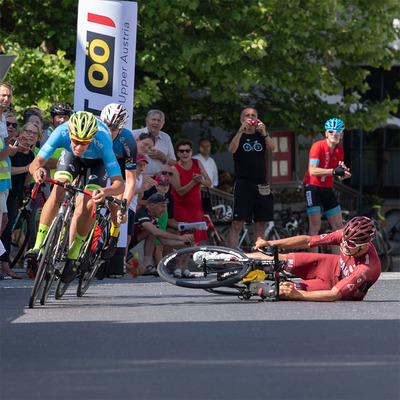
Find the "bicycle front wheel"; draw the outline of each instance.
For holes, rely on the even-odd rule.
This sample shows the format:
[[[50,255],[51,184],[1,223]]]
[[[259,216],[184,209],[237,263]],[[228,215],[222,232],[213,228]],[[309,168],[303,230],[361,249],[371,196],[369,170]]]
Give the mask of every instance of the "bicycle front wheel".
[[[242,252],[228,248],[213,246],[199,246],[197,247],[187,248],[171,253],[162,259],[158,265],[158,272],[161,278],[170,283],[179,286],[190,288],[197,288],[201,289],[228,286],[239,281],[250,272],[251,266],[249,258]],[[191,277],[179,277],[175,274],[177,269],[190,271]]]
[[[63,224],[62,217],[61,215],[57,215],[47,235],[45,240],[43,253],[41,255],[38,269],[30,296],[29,307],[33,308],[36,301],[41,291],[43,290],[43,295],[41,301],[43,306],[47,298],[46,292],[47,292],[51,289],[47,286],[55,280],[50,276],[45,276],[48,274],[54,274],[54,268],[50,268],[55,264],[55,258],[57,253],[56,248],[59,244],[60,240],[60,236]]]
[[[101,255],[104,248],[106,246],[107,240],[110,236],[110,231],[111,223],[109,218],[101,216],[96,227],[93,227],[87,243],[82,248],[82,253],[80,256],[81,261],[80,266],[80,271],[79,280],[77,288],[77,296],[82,297],[86,292],[93,281],[101,264],[107,262],[101,259]],[[101,236],[95,239],[96,228],[97,228],[97,235],[101,231]],[[95,241],[95,247],[93,251],[92,250],[94,239]]]

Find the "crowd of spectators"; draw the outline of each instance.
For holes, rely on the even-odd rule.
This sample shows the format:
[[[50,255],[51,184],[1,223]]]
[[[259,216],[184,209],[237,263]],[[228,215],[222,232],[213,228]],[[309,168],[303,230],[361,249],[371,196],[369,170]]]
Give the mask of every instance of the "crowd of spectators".
[[[233,248],[237,246],[239,234],[245,222],[254,222],[254,237],[262,236],[267,222],[273,219],[274,199],[268,182],[267,153],[275,149],[275,144],[255,108],[247,107],[241,111],[239,129],[229,138],[228,151],[233,155],[234,175],[227,171],[219,169],[211,155],[212,145],[210,138],[201,138],[198,142],[198,153],[194,155],[194,143],[184,137],[174,143],[169,134],[163,131],[165,116],[161,110],[150,110],[147,114],[144,127],[127,133],[135,139],[137,150],[135,180],[132,191],[127,221],[127,234],[128,238],[125,259],[125,267],[130,269],[132,256],[140,242],[144,242],[143,255],[136,273],[146,275],[156,275],[156,267],[161,258],[174,249],[201,243],[208,239],[205,230],[180,231],[181,223],[204,222],[204,188],[214,188],[233,195],[233,213],[228,245]],[[35,156],[55,129],[69,119],[73,111],[70,105],[64,102],[55,103],[50,110],[41,110],[37,107],[29,107],[20,115],[15,115],[12,108],[13,88],[8,83],[0,82],[0,260],[1,264],[0,278],[22,279],[20,275],[10,268],[10,252],[12,248],[13,224],[20,206],[32,180],[29,167]],[[322,191],[331,190],[333,176],[337,175],[341,180],[351,176],[343,162],[343,152],[338,143],[343,135],[344,124],[339,119],[332,119],[326,122],[326,140],[317,142],[310,153],[310,180],[306,186],[306,194],[310,223],[310,234],[315,235],[320,223],[321,208],[318,202]],[[341,217],[340,208],[331,193],[327,192],[327,204],[321,202],[333,227],[340,228]],[[332,162],[321,167],[319,160],[323,158],[315,149],[324,145],[329,147],[332,153]],[[61,148],[44,165],[51,177],[60,156]],[[191,277],[183,262],[175,271],[176,276]],[[50,121],[45,120],[43,111],[49,111]],[[307,195],[315,187],[315,194]],[[114,239],[118,242],[119,229]]]
[[[145,127],[131,131],[137,143],[136,178],[136,186],[133,199],[130,206],[127,225],[128,241],[126,256],[126,265],[129,269],[132,253],[128,250],[144,240],[144,255],[139,266],[139,274],[156,274],[156,266],[160,259],[174,248],[196,244],[206,240],[206,231],[179,232],[179,222],[199,222],[204,220],[201,198],[201,187],[213,187],[229,193],[233,191],[233,176],[228,172],[219,170],[211,155],[212,141],[204,137],[198,143],[198,154],[194,155],[194,143],[186,139],[179,140],[174,144],[169,134],[162,131],[165,121],[164,113],[159,110],[149,110],[145,120]],[[67,121],[73,111],[71,106],[63,101],[53,105],[50,110],[42,110],[35,106],[25,109],[21,115],[14,115],[12,106],[13,88],[8,83],[0,82],[0,221],[1,248],[3,252],[0,256],[1,268],[0,279],[21,279],[21,275],[11,270],[9,256],[12,249],[13,234],[12,230],[14,221],[25,196],[29,193],[32,177],[29,171],[29,165],[55,128]],[[62,149],[58,149],[45,166],[51,177],[54,173]],[[189,274],[183,267],[176,274]],[[51,115],[48,121],[43,117],[47,112]],[[47,186],[45,193],[50,191]]]

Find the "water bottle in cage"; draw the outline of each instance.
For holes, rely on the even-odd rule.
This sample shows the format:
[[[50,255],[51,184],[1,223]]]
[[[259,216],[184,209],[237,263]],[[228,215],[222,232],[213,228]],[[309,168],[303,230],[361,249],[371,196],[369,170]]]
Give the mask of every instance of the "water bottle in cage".
[[[95,251],[96,249],[97,244],[99,241],[102,235],[102,228],[98,225],[96,225],[91,248],[91,251]]]

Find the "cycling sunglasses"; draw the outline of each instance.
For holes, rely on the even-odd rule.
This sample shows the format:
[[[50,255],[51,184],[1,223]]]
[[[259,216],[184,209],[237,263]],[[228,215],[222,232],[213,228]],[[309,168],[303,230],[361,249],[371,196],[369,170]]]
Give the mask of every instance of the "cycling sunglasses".
[[[189,153],[193,150],[189,148],[190,149],[178,149],[178,152],[181,153],[186,153],[184,152]]]
[[[10,126],[14,127],[12,128],[17,128],[18,124],[19,123],[7,122],[6,123],[7,127]]]
[[[76,145],[80,145],[85,146],[89,145],[91,143],[91,139],[90,141],[82,141],[75,139],[71,138],[71,142],[72,142]]]
[[[173,173],[168,171],[161,171],[161,175],[166,175],[173,176]]]
[[[340,135],[344,132],[341,130],[334,130],[330,129],[332,130],[328,130],[328,133],[332,134],[335,133],[336,135]]]
[[[351,241],[347,241],[343,240],[343,244],[349,248],[352,249],[356,249],[354,248],[360,247],[364,245],[364,243],[362,244],[356,244],[355,242]]]

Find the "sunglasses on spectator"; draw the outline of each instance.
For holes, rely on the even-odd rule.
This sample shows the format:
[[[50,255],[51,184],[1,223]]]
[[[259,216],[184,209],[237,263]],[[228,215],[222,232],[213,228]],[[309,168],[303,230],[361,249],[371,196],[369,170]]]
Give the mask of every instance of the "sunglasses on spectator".
[[[189,153],[193,150],[189,148],[190,149],[178,149],[178,152],[181,153],[186,153],[184,152]]]
[[[72,141],[75,145],[79,145],[86,146],[88,145],[92,142],[90,141],[82,141],[75,139],[71,138],[71,143]]]
[[[38,135],[38,133],[39,132],[26,129],[23,129],[23,133],[24,132],[31,135]]]
[[[328,133],[332,134],[335,133],[337,135],[339,135],[343,133],[343,131],[341,130],[328,130]]]
[[[173,176],[173,173],[168,171],[161,171],[161,175],[166,175]]]
[[[358,244],[352,241],[347,241],[343,240],[343,244],[346,246],[351,249],[356,249],[354,248],[360,247],[364,245],[364,243],[362,244]]]
[[[19,123],[9,122],[7,121],[6,123],[7,127],[10,126],[14,127],[12,128],[17,128],[18,124]]]
[[[146,132],[139,135],[139,137],[140,140],[148,139],[149,138],[155,141],[156,143],[157,139],[154,135],[149,132]]]

